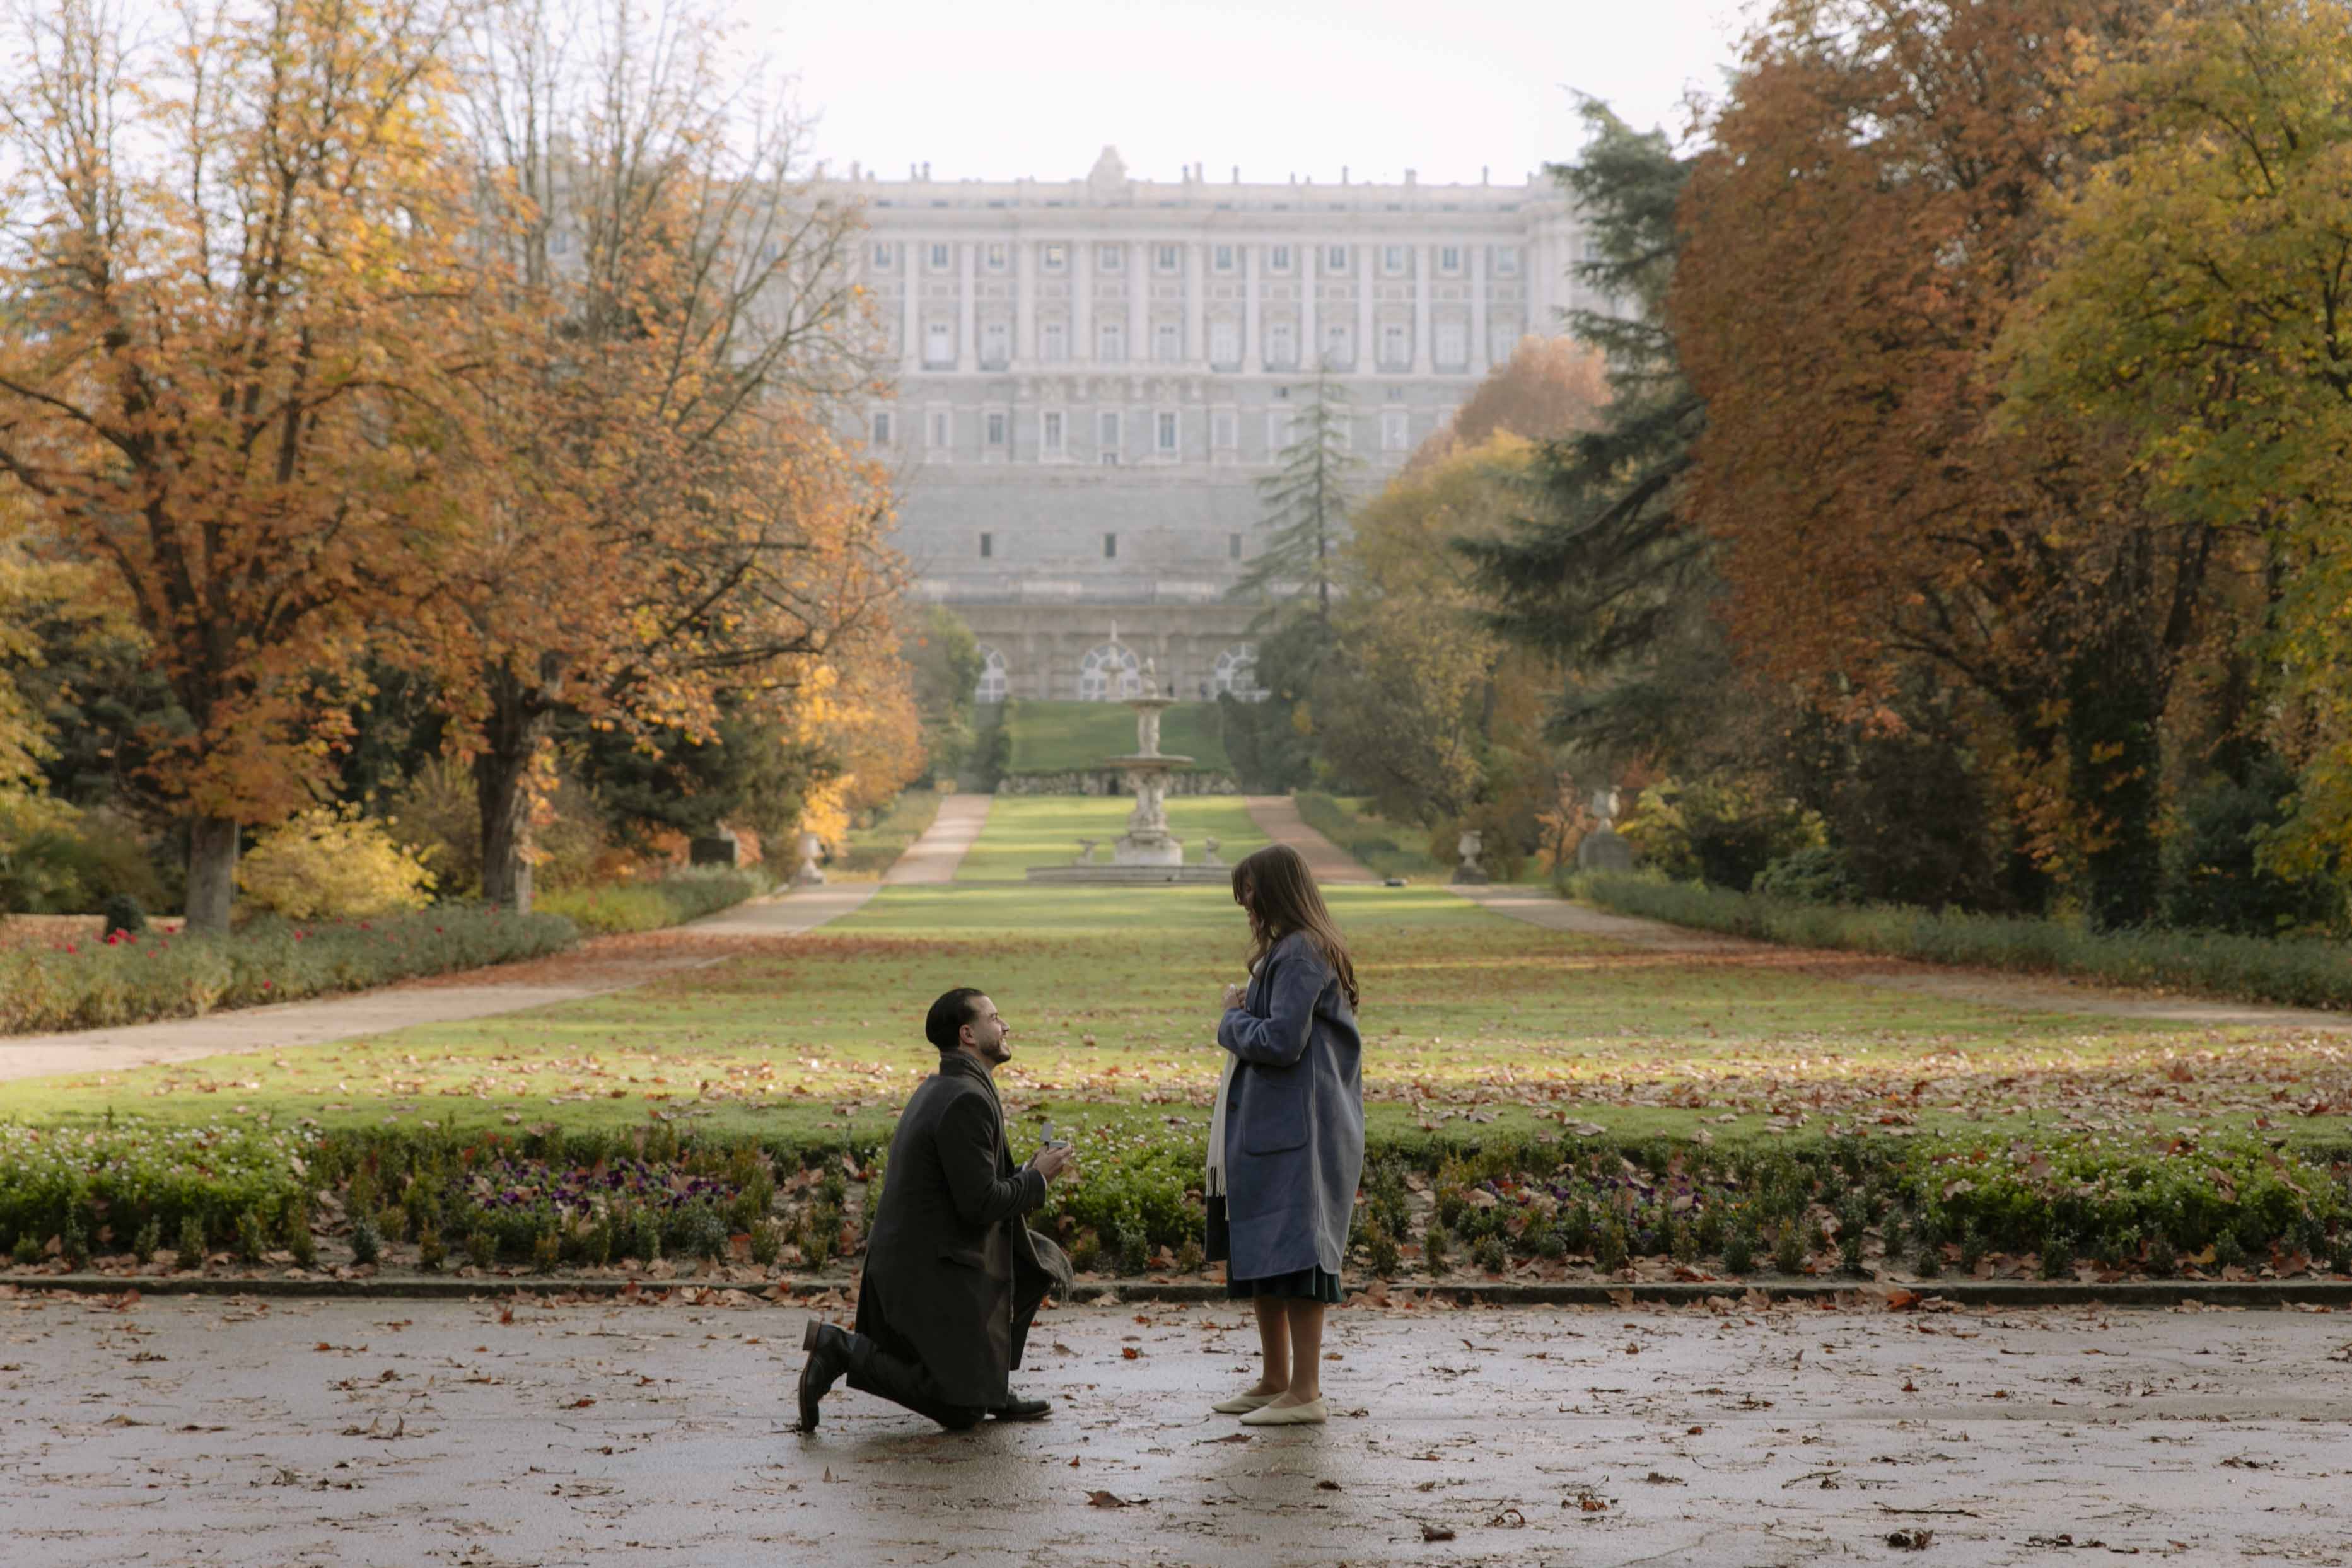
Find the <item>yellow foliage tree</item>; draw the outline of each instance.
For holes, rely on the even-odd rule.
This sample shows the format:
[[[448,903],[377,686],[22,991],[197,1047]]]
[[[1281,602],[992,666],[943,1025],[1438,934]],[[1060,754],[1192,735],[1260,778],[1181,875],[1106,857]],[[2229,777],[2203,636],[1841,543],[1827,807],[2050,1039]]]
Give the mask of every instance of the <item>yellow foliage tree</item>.
[[[254,904],[289,919],[358,919],[425,905],[435,881],[418,853],[394,841],[387,825],[347,809],[313,808],[259,835],[238,869],[238,884]]]

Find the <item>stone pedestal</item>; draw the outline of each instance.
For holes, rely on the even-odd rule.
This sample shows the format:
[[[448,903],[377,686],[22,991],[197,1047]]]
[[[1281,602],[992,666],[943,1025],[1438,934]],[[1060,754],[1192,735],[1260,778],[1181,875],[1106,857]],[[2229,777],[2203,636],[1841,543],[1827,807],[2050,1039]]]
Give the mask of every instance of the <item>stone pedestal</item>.
[[[1478,857],[1483,848],[1482,833],[1475,829],[1462,832],[1457,841],[1457,851],[1461,861],[1453,873],[1451,880],[1454,884],[1486,884],[1492,880],[1478,863]]]

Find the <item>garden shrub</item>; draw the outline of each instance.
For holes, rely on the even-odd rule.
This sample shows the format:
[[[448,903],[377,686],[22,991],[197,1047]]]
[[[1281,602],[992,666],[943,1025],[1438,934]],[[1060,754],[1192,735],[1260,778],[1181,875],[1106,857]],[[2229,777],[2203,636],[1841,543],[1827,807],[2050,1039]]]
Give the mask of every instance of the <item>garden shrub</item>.
[[[1579,875],[1562,880],[1562,891],[1617,912],[1774,943],[1877,954],[1933,963],[2020,972],[2065,974],[2132,988],[2158,988],[2252,1000],[2324,1008],[2352,1008],[2352,967],[2342,942],[2318,936],[2262,937],[2158,929],[2099,931],[2053,919],[1931,911],[1902,905],[1841,906],[1809,904],[1637,873]]]
[[[238,862],[237,884],[254,906],[295,921],[358,919],[425,906],[435,878],[415,852],[396,841],[383,821],[362,817],[354,807],[322,807],[300,813],[260,835]]]
[[[255,920],[226,936],[152,933],[102,942],[0,950],[0,1033],[78,1030],[201,1015],[213,1010],[377,987],[405,978],[540,956],[574,946],[578,928],[559,915],[518,915],[482,907],[446,906],[362,921],[314,925],[274,919]]]
[[[1854,902],[1858,889],[1841,852],[1828,845],[1808,847],[1772,861],[1756,878],[1752,891],[1759,895],[1808,904],[1840,904]]]
[[[678,873],[654,881],[558,890],[535,899],[537,911],[568,917],[582,929],[596,936],[651,931],[682,924],[765,894],[774,885],[762,873],[749,870],[703,869]]]

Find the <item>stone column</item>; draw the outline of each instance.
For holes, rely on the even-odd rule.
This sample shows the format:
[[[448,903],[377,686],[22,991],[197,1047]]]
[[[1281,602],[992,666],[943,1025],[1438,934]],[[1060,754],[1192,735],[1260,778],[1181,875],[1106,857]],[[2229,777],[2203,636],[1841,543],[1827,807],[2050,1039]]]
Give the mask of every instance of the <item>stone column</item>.
[[[1246,370],[1254,361],[1263,365],[1264,356],[1261,346],[1260,258],[1265,254],[1263,247],[1241,246],[1235,251],[1244,295],[1244,318],[1240,359],[1241,365]]]
[[[1415,270],[1414,287],[1413,368],[1416,374],[1429,374],[1433,368],[1432,316],[1433,246],[1424,244],[1410,248],[1409,254]]]
[[[1036,276],[1037,247],[1033,241],[1015,241],[1009,246],[1013,264],[1016,270],[1016,307],[1010,353],[1015,368],[1034,360],[1037,351],[1036,314]]]
[[[1379,362],[1375,354],[1373,303],[1373,265],[1377,246],[1367,245],[1351,247],[1350,258],[1356,281],[1358,325],[1354,363],[1359,371],[1377,369]]]
[[[1195,366],[1204,363],[1207,358],[1205,319],[1210,272],[1209,264],[1210,248],[1206,241],[1195,241],[1191,247],[1189,276],[1186,280],[1186,361]]]
[[[1147,359],[1152,351],[1149,340],[1148,300],[1150,277],[1149,246],[1145,241],[1127,241],[1128,357],[1131,364]]]
[[[911,373],[919,368],[921,356],[919,288],[922,247],[919,242],[909,240],[901,243],[899,260],[902,289],[901,321],[901,372]]]
[[[1472,311],[1469,366],[1474,374],[1482,376],[1489,369],[1487,268],[1490,262],[1490,247],[1483,243],[1469,248],[1467,254],[1471,267]]]
[[[976,366],[976,262],[978,245],[974,242],[961,242],[959,246],[960,264],[959,340],[957,346],[956,367],[959,371],[970,373]]]
[[[1321,252],[1320,245],[1310,243],[1302,247],[1293,247],[1298,255],[1298,276],[1301,281],[1301,366],[1309,370],[1319,368],[1324,354],[1320,347],[1317,294]]]
[[[1069,242],[1067,277],[1071,298],[1068,330],[1072,360],[1084,361],[1092,360],[1093,305],[1095,240]]]

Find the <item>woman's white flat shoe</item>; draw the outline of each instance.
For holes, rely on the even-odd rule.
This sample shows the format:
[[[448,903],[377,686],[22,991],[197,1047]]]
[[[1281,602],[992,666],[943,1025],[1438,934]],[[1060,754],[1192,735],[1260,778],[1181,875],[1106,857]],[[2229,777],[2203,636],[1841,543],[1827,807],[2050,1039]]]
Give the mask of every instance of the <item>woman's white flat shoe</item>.
[[[1244,1393],[1228,1398],[1213,1406],[1213,1410],[1217,1414],[1241,1415],[1255,1411],[1271,1403],[1280,1396]]]
[[[1268,1404],[1242,1416],[1241,1424],[1250,1426],[1276,1426],[1298,1424],[1324,1424],[1328,1419],[1325,1401],[1319,1397],[1312,1401],[1287,1406]]]

